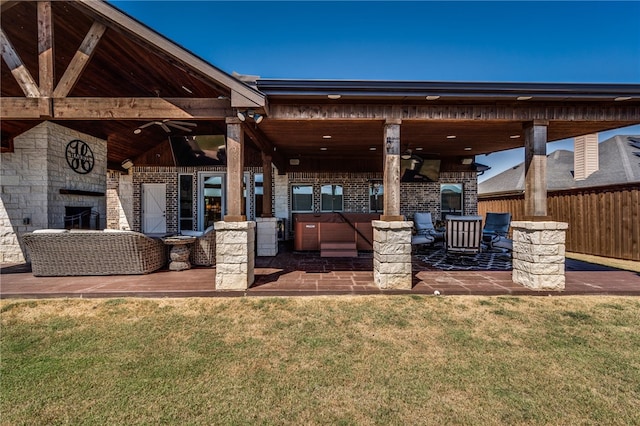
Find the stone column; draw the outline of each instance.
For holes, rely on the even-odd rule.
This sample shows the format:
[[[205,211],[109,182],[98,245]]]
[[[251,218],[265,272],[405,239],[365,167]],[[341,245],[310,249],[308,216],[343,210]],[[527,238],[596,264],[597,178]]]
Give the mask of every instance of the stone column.
[[[511,224],[513,232],[513,265],[512,276],[513,282],[535,290],[563,290],[565,286],[565,237],[568,224],[564,222],[544,221],[513,221]]]
[[[373,241],[374,259],[373,263],[374,281],[377,286],[381,289],[403,289],[410,290],[412,285],[411,242],[411,234],[413,222],[407,221],[389,221],[372,221],[373,229]]]
[[[215,223],[216,243],[216,290],[245,290],[253,284],[254,280],[255,250],[255,222],[250,221],[238,222],[230,222],[220,221]]]
[[[546,155],[547,133],[548,121],[537,120],[525,124],[525,196],[524,214],[526,218],[537,217],[543,218],[547,217],[547,184],[546,169],[547,159]]]
[[[277,225],[277,218],[271,217],[256,217],[257,243],[257,256],[276,256],[278,252]]]

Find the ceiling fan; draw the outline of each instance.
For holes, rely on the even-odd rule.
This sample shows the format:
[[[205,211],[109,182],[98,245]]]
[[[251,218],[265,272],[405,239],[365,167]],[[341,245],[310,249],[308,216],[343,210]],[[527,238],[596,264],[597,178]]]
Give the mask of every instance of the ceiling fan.
[[[152,121],[140,126],[134,130],[134,134],[140,134],[144,128],[154,125],[158,125],[167,133],[171,133],[171,128],[173,128],[188,132],[192,131],[191,127],[196,127],[198,124],[183,121],[179,121],[175,120],[166,119],[161,121]]]

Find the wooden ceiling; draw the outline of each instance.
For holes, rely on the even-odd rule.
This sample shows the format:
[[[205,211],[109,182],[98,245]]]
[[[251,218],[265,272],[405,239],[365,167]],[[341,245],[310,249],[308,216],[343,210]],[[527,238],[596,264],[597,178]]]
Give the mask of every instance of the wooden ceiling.
[[[68,95],[69,98],[99,98],[107,96],[111,98],[153,97],[172,98],[230,98],[230,91],[221,85],[216,85],[211,79],[197,73],[145,44],[143,40],[136,39],[112,26],[107,29],[78,81]],[[140,134],[135,135],[132,131],[151,120],[50,120],[64,126],[108,140],[108,159],[111,164],[119,164],[126,158],[135,158],[167,140],[168,134],[159,126],[146,127]],[[88,15],[69,2],[55,1],[50,3],[53,18],[54,50],[54,87],[58,84],[83,40],[98,17]],[[37,2],[25,1],[3,5],[1,20],[2,29],[35,81],[39,81]],[[23,97],[24,93],[5,62],[1,60],[1,97]],[[2,120],[3,142],[35,126],[40,120]],[[225,134],[224,120],[197,122],[196,134]],[[173,128],[171,135],[188,134]]]
[[[549,117],[548,140],[553,141],[640,123],[640,99],[635,97],[624,110],[617,102],[596,97],[576,101],[552,99],[555,88],[548,90],[550,97],[525,103],[515,102],[511,85],[501,93],[484,91],[481,96],[469,95],[440,99],[434,102],[426,100],[421,86],[402,87],[402,91],[389,94],[397,82],[375,83],[351,96],[347,95],[336,101],[326,97],[334,88],[329,86],[311,94],[305,87],[318,84],[299,80],[300,89],[285,92],[263,90],[270,103],[264,121],[258,125],[247,119],[245,136],[252,144],[271,155],[281,171],[382,171],[385,117],[401,118],[401,150],[410,149],[419,156],[451,160],[524,146],[523,123],[535,118]],[[79,78],[68,94],[67,99],[107,98],[124,103],[132,99],[161,98],[175,105],[176,99],[220,101],[228,116],[235,116],[229,82],[232,77],[218,71],[214,76],[157,48],[147,37],[163,38],[145,27],[148,35],[129,31],[120,22],[109,20],[95,10],[108,6],[86,6],[79,2],[53,1],[51,7],[53,30],[53,87],[60,82],[86,36],[97,22],[105,24],[107,28]],[[1,124],[3,144],[46,119],[108,141],[108,162],[118,166],[125,158],[144,159],[157,157],[147,154],[167,145],[168,134],[159,126],[151,125],[135,135],[133,130],[151,121],[174,117],[160,115],[138,118],[133,114],[115,119],[106,111],[91,111],[85,102],[85,109],[69,119],[55,118],[3,119]],[[38,2],[3,2],[0,18],[3,31],[34,80],[39,82]],[[198,124],[191,135],[224,134],[226,130],[225,117],[212,118],[195,114],[188,120]],[[26,95],[4,60],[0,64],[2,98],[20,98]],[[300,166],[289,166],[289,159],[300,159]],[[446,89],[448,94],[458,86],[451,82]],[[342,81],[340,89],[348,92],[350,85]],[[172,128],[172,136],[187,134]],[[175,45],[170,45],[178,51],[193,56]],[[495,113],[505,110],[510,114]]]

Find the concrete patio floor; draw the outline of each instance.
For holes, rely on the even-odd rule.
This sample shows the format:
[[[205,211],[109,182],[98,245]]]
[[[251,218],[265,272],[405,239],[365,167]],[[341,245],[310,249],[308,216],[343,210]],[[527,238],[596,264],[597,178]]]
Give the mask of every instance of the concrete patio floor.
[[[513,283],[511,279],[511,271],[447,271],[435,270],[414,256],[413,267],[413,288],[409,290],[380,290],[374,285],[372,268],[373,262],[371,253],[362,253],[356,258],[322,258],[316,252],[304,253],[290,251],[285,248],[277,257],[256,258],[255,283],[246,291],[215,291],[215,268],[194,268],[190,270],[176,272],[163,269],[147,275],[95,276],[71,277],[35,277],[31,274],[29,265],[3,265],[0,269],[0,298],[103,297],[227,297],[250,296],[299,296],[357,294],[433,294],[436,289],[443,295],[640,295],[640,274],[570,259],[566,260],[566,285],[564,291],[534,291]]]

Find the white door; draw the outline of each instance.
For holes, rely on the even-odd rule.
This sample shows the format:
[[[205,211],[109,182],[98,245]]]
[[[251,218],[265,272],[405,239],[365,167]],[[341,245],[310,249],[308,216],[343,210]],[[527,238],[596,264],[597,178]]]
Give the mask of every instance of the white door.
[[[166,233],[166,184],[142,184],[142,232],[146,234],[162,234]]]

